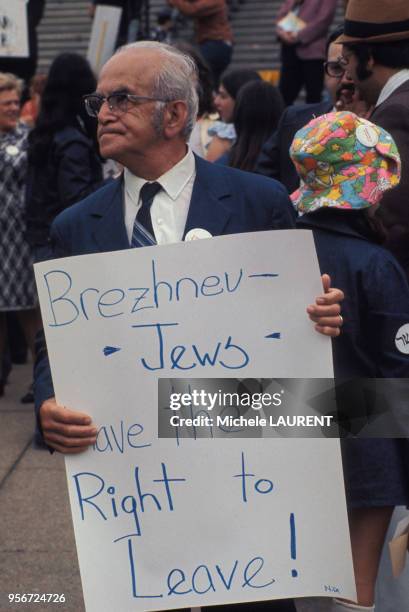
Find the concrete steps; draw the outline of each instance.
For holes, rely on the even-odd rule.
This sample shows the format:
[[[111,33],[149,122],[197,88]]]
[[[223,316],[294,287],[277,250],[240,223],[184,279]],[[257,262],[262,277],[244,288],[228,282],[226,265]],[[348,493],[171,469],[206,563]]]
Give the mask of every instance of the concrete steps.
[[[87,51],[91,29],[91,20],[88,15],[88,0],[47,0],[43,19],[38,28],[39,48],[39,61],[38,72],[46,72],[54,57],[60,53],[65,52],[76,52],[85,56]]]
[[[274,34],[274,20],[282,0],[243,0],[238,11],[231,12],[231,20],[235,41],[232,68],[244,67],[260,70],[278,70],[280,65],[279,45]],[[92,24],[88,14],[88,0],[47,0],[44,17],[38,29],[39,39],[39,71],[46,71],[52,60],[57,54],[66,51],[76,52],[86,55]],[[166,0],[151,0],[150,5],[151,27],[156,25],[156,16],[160,10],[168,6]],[[193,30],[191,21],[187,20],[186,25],[179,29],[178,37],[189,41],[193,41]],[[339,0],[337,15],[334,23],[340,22],[343,17],[343,1]]]

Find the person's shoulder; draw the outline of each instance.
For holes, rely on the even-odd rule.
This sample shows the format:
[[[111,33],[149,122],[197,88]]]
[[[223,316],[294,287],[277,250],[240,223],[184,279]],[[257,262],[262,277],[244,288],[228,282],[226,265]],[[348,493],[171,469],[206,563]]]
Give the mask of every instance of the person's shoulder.
[[[331,111],[332,104],[328,101],[311,104],[298,104],[287,107],[283,114],[281,123],[284,124],[297,123],[301,121],[307,122],[314,117],[318,117]]]
[[[207,174],[213,180],[221,180],[228,183],[233,192],[245,190],[260,190],[277,193],[283,193],[288,200],[288,194],[284,186],[274,179],[262,175],[233,168],[222,164],[212,163],[206,161],[202,159],[197,159],[197,170],[200,175]]]
[[[405,273],[393,254],[382,245],[373,241],[357,239],[353,237],[349,237],[344,242],[344,254],[350,261],[354,269],[367,287],[372,287],[384,291],[386,287],[400,283],[406,285],[407,282]]]
[[[377,118],[395,119],[404,120],[408,118],[409,102],[409,80],[405,82],[397,89],[385,100],[378,106],[374,110],[370,119],[376,122]],[[390,111],[394,108],[397,110],[395,114]]]
[[[73,143],[79,143],[87,146],[88,147],[92,145],[92,141],[88,137],[82,130],[72,125],[68,125],[63,128],[55,133],[54,138],[54,142],[57,148],[63,148]]]
[[[230,210],[233,217],[242,222],[235,231],[243,231],[243,226],[248,231],[258,229],[288,229],[293,228],[296,215],[286,188],[279,182],[269,177],[199,160],[196,167],[197,171],[196,178],[202,190],[207,191],[219,198],[224,207]],[[196,191],[196,195],[200,198],[199,191]]]
[[[409,305],[409,287],[407,277],[403,269],[392,253],[380,245],[371,243],[364,252],[358,252],[357,255],[360,259],[356,277],[359,281],[368,297],[373,300],[395,299],[396,303],[400,303],[402,308]]]
[[[390,251],[380,244],[370,242],[367,251],[367,255],[366,259],[368,266],[375,274],[382,273],[387,276],[389,275],[389,271],[394,270],[398,276],[405,276],[401,266],[395,257]]]
[[[116,195],[122,184],[122,179],[118,178],[110,180],[104,185],[94,192],[89,195],[85,198],[62,211],[54,220],[53,225],[58,228],[62,227],[66,225],[76,224],[87,218],[93,214],[97,215],[101,213]]]

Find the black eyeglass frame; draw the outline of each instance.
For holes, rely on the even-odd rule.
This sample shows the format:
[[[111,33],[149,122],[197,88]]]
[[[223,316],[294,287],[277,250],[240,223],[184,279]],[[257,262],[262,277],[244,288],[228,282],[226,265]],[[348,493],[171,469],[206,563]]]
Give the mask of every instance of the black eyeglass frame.
[[[82,98],[84,102],[86,110],[89,116],[94,117],[98,117],[98,115],[104,102],[107,101],[110,112],[121,114],[127,112],[127,108],[128,102],[141,103],[152,101],[166,103],[170,102],[170,99],[163,99],[146,96],[142,96],[134,94],[130,94],[125,92],[112,93],[108,96],[104,96],[95,93],[86,95]],[[100,104],[98,110],[94,111],[91,107],[90,103],[90,99],[99,100]],[[123,98],[123,103],[127,104],[125,109],[121,109],[119,102],[113,104],[112,100],[116,98]]]
[[[340,59],[333,61],[328,61],[324,62],[324,70],[327,75],[334,78],[342,78],[346,71],[346,64]],[[339,72],[334,71],[332,73],[330,67],[335,65],[339,67]]]

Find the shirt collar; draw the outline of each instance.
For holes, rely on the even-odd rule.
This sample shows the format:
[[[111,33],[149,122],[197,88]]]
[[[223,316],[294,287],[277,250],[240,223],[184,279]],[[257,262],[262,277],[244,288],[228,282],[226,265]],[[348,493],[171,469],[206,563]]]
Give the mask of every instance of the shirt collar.
[[[195,159],[192,151],[189,147],[187,153],[184,158],[168,171],[158,178],[155,182],[159,183],[163,189],[174,202],[177,199],[195,172]],[[142,187],[147,181],[133,174],[125,167],[124,173],[125,189],[134,201],[138,202],[139,198],[139,194]]]
[[[195,170],[195,158],[190,148],[189,147],[187,153],[181,161],[160,177],[157,180],[172,200],[176,200],[194,174]]]
[[[377,107],[385,101],[404,83],[409,79],[409,69],[404,69],[394,74],[394,75],[389,78],[387,82],[383,88],[377,101],[376,106]]]

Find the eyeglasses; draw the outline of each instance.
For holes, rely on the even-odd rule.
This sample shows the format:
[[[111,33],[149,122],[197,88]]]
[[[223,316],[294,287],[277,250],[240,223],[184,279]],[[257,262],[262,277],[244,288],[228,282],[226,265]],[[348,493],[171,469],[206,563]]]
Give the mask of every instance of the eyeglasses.
[[[327,75],[331,77],[340,78],[345,74],[346,68],[346,61],[341,58],[337,59],[339,60],[333,61],[328,61],[324,63],[324,69]]]
[[[92,117],[98,117],[98,115],[104,102],[106,101],[110,111],[116,114],[121,114],[127,112],[131,104],[141,104],[145,102],[154,101],[165,103],[171,101],[167,99],[162,99],[125,93],[115,93],[105,97],[98,94],[90,94],[83,97],[87,113]]]

